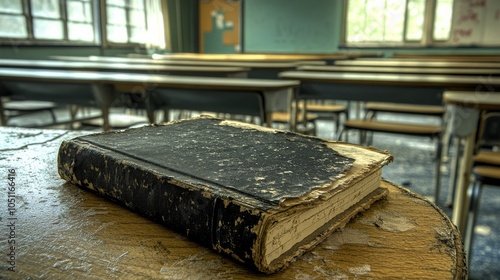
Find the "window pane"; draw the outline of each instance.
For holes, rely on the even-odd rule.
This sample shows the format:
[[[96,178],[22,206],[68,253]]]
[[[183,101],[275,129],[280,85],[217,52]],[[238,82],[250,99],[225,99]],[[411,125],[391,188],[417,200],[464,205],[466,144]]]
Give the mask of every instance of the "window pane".
[[[126,13],[126,9],[124,8],[111,7],[107,7],[106,12],[107,10],[107,23],[110,24],[114,24],[125,25],[127,24]]]
[[[24,16],[12,15],[0,15],[0,37],[17,38],[27,38],[28,36],[25,18]]]
[[[94,31],[93,26],[92,24],[78,23],[68,23],[68,32],[69,40],[74,41],[80,41],[93,42],[94,40]]]
[[[78,1],[67,1],[67,10],[68,20],[82,22],[86,20],[86,17],[83,3]]]
[[[145,42],[145,40],[146,30],[142,28],[131,28],[131,33],[130,42],[136,43],[140,43]]]
[[[145,27],[145,18],[144,11],[138,10],[130,10],[129,13],[130,25],[138,27]]]
[[[125,7],[126,6],[126,2],[128,1],[125,0],[106,0],[106,5],[114,5],[122,7]]]
[[[434,30],[433,38],[436,40],[448,40],[450,35],[451,25],[453,6],[453,0],[437,0],[435,13]]]
[[[347,42],[359,42],[364,40],[365,36],[364,37],[365,16],[363,11],[363,7],[365,3],[365,0],[350,0],[348,3],[347,27]]]
[[[130,7],[137,8],[143,10],[144,8],[144,1],[142,0],[130,0]]]
[[[406,36],[406,40],[421,40],[423,35],[424,22],[425,14],[425,0],[409,0],[407,7],[407,23]]]
[[[403,35],[405,15],[405,11],[406,1],[398,0],[386,0],[385,5],[384,21],[383,38],[384,41],[392,41],[401,42],[403,39]]]
[[[84,8],[85,20],[86,18],[85,22],[90,23],[94,22],[93,21],[93,16],[91,3],[86,3],[84,4]]]
[[[385,0],[371,0],[366,3],[364,14],[365,14],[365,24],[363,34],[365,37],[364,41],[382,41],[384,36],[384,12]]]
[[[118,26],[108,25],[107,28],[107,37],[108,41],[118,43],[124,43],[128,42],[128,37],[127,28],[124,26]]]
[[[23,0],[0,0],[0,12],[22,14],[22,6],[21,1]]]
[[[49,18],[59,19],[60,17],[60,10],[59,1],[57,0],[31,0],[31,12],[34,17],[38,17]]]
[[[34,31],[34,35],[35,39],[60,39],[60,40],[64,39],[63,26],[62,21],[58,20],[36,19],[33,20]]]

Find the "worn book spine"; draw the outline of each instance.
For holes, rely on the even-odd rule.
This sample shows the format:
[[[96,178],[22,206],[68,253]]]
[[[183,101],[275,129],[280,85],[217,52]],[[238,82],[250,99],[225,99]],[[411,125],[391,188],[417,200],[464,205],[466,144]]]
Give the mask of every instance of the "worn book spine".
[[[162,224],[167,225],[171,229],[183,234],[202,245],[227,254],[245,264],[255,267],[252,250],[258,238],[260,226],[264,213],[241,203],[222,198],[216,194],[200,186],[190,186],[143,167],[124,160],[121,155],[90,146],[86,142],[84,147],[76,141],[65,141],[61,145],[58,157],[58,168],[61,178],[65,180],[98,193],[124,205],[134,211]]]

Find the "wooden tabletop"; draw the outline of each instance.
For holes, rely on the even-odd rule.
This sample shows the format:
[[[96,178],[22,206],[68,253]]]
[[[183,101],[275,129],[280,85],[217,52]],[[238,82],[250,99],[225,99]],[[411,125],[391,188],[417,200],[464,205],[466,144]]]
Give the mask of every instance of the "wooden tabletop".
[[[302,65],[304,63],[294,62],[267,62],[263,61],[259,62],[250,61],[246,62],[238,61],[205,61],[183,60],[161,59],[137,58],[116,57],[96,56],[85,57],[75,56],[53,56],[50,58],[66,61],[74,61],[87,62],[89,61],[113,63],[133,63],[146,64],[169,65],[194,66],[214,66],[237,67],[243,67],[255,69],[295,69],[298,65]],[[324,65],[324,62],[320,63]]]
[[[349,56],[341,54],[322,55],[288,54],[290,55],[280,54],[211,54],[189,53],[172,53],[168,54],[156,54],[152,55],[152,59],[161,60],[199,61],[206,62],[223,62],[227,61],[232,62],[256,62],[260,63],[265,62],[280,62],[293,63],[297,65],[322,65],[326,64],[326,60],[348,59]]]
[[[500,85],[500,78],[494,77],[489,77],[486,79],[480,79],[476,77],[466,77],[447,75],[433,75],[401,74],[369,73],[341,73],[327,72],[305,71],[287,71],[281,73],[280,77],[284,79],[294,79],[302,81],[330,83],[359,83],[373,85],[415,86],[422,87],[441,87],[445,88],[454,87],[466,87],[470,88],[479,85]]]
[[[296,68],[300,71],[319,71],[330,72],[375,73],[385,73],[408,74],[428,74],[451,75],[492,75],[496,76],[500,75],[500,68],[453,68],[411,67],[387,67],[365,66],[343,66],[339,65],[331,66],[326,66],[306,65]]]
[[[464,107],[473,108],[477,110],[500,110],[500,92],[492,92],[470,91],[446,91],[443,96],[444,103],[456,105]]]
[[[0,79],[27,81],[32,81],[58,83],[75,83],[79,84],[92,83],[102,83],[149,87],[164,87],[179,88],[200,89],[261,91],[276,90],[291,88],[299,85],[298,81],[272,80],[267,80],[236,78],[204,77],[175,76],[171,75],[142,74],[113,72],[74,71],[62,70],[27,69],[23,68],[0,68]]]
[[[3,254],[14,252],[13,263],[0,262],[0,275],[12,279],[42,278],[47,279],[216,279],[262,279],[263,275],[250,270],[231,260],[188,240],[183,236],[131,212],[125,208],[92,193],[66,183],[57,176],[56,163],[56,153],[61,141],[85,133],[51,130],[34,130],[10,128],[0,128],[0,153],[4,184],[14,182],[15,190],[9,194],[6,187],[0,189],[0,195],[5,201],[9,195],[15,195],[15,205],[11,205],[12,216],[6,206],[0,213],[2,227],[0,231],[0,242],[5,245]],[[270,279],[355,279],[359,278],[384,279],[464,279],[466,274],[461,237],[445,214],[436,206],[426,199],[400,187],[384,182],[390,192],[388,198],[376,203],[348,224],[344,229],[333,234],[311,251],[305,254],[283,271],[266,277]],[[15,240],[15,248],[7,248],[8,240]],[[15,222],[15,228],[11,229],[3,225]],[[15,174],[12,180],[7,181],[7,174]],[[15,273],[7,270],[14,265]],[[16,237],[9,236],[12,231]]]
[[[283,62],[324,60],[325,59],[346,59],[352,57],[348,54],[339,53],[331,54],[254,54],[250,53],[238,54],[212,54],[190,53],[170,53],[168,54],[154,54],[151,58],[158,59],[190,59],[195,60],[218,61],[262,61],[273,62],[279,61]]]
[[[496,68],[496,69],[500,68],[500,62],[484,63],[486,62],[460,62],[438,61],[424,61],[404,59],[399,60],[395,59],[385,58],[372,59],[368,58],[362,58],[364,59],[344,60],[335,61],[335,65],[350,66],[365,66],[388,67],[423,67],[430,68],[428,67],[441,68]]]
[[[191,66],[173,65],[163,65],[131,63],[127,63],[123,62],[119,63],[110,63],[95,61],[72,61],[50,60],[33,60],[11,59],[0,59],[0,67],[36,68],[55,69],[82,70],[98,71],[103,70],[110,70],[126,72],[137,71],[154,74],[155,72],[178,73],[244,73],[249,71],[249,68],[232,66],[218,66],[201,66],[195,65]]]

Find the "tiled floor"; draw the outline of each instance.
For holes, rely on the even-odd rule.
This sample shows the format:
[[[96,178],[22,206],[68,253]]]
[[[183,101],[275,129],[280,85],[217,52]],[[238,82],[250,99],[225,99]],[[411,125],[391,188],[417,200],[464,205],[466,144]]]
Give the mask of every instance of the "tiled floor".
[[[432,198],[434,193],[434,160],[435,142],[429,139],[378,133],[373,136],[373,146],[380,149],[387,150],[394,155],[395,159],[392,163],[384,168],[383,175],[385,179],[407,187],[416,193]],[[500,214],[500,188],[486,187],[482,196],[475,242],[472,252],[472,262],[469,268],[469,278],[474,279],[500,279],[500,231],[500,222],[498,218]],[[442,186],[439,200],[437,204],[449,215],[451,215],[451,209],[445,205],[449,188],[450,166],[451,159],[443,162],[442,169]],[[10,123],[14,125],[27,125],[42,126],[50,123],[50,115],[46,113],[41,113],[36,117],[12,119]],[[321,119],[318,123],[318,136],[323,138],[336,139],[333,129],[333,122]],[[56,110],[58,120],[68,119],[66,110]],[[394,115],[383,115],[379,117],[393,120],[402,118]],[[348,139],[355,141],[359,138],[354,134],[350,134]],[[455,149],[451,147],[451,158]],[[433,121],[431,118],[423,121]]]

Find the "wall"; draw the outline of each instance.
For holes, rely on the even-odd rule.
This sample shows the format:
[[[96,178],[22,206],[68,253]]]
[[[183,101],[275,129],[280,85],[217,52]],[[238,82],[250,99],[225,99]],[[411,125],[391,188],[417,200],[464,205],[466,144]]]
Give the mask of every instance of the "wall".
[[[243,51],[249,53],[328,53],[337,51],[339,43],[342,9],[342,1],[322,0],[305,1],[301,0],[248,0],[244,2],[243,25]]]

